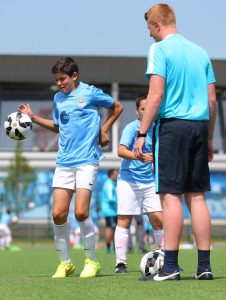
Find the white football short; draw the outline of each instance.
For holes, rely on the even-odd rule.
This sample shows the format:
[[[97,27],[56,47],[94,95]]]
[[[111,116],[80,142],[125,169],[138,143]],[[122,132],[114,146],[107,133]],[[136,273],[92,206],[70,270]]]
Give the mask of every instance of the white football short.
[[[76,190],[76,188],[82,188],[90,190],[93,190],[96,180],[99,167],[99,165],[97,164],[91,164],[89,165],[85,165],[77,167],[67,168],[62,168],[56,167],[55,172],[53,179],[53,182],[52,187],[56,187],[74,190]]]
[[[117,194],[118,206],[117,215],[136,215],[145,214],[151,212],[158,212],[162,210],[161,202],[159,196],[155,191],[155,186],[147,184],[132,184],[120,179],[117,182]]]
[[[8,225],[6,224],[0,224],[0,237],[4,237],[8,235],[11,235],[11,231]]]

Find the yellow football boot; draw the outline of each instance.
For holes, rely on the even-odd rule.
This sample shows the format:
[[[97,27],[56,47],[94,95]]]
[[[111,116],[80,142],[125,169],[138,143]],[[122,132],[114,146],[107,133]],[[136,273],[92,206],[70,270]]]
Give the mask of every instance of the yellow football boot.
[[[70,262],[71,263],[65,263],[67,262],[63,261],[58,265],[58,267],[55,273],[52,277],[53,278],[62,278],[66,277],[70,275],[74,272],[75,268],[75,265],[74,264]]]
[[[89,258],[86,258],[85,261],[85,265],[80,275],[80,278],[90,278],[94,277],[100,272],[101,268],[99,263],[97,262],[95,262]]]

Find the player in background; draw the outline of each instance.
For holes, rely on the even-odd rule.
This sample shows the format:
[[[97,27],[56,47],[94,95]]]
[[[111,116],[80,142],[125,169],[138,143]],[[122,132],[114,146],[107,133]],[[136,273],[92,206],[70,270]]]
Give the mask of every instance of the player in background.
[[[17,217],[12,213],[11,209],[7,209],[6,212],[3,213],[0,219],[0,249],[9,249],[11,245],[12,239],[12,233],[10,228],[9,225],[14,223],[17,222]]]
[[[175,12],[168,4],[156,4],[145,13],[145,19],[151,36],[156,42],[150,48],[146,75],[149,80],[149,89],[146,106],[139,130],[139,135],[135,147],[135,154],[141,160],[145,155],[145,137],[152,123],[156,121],[156,128],[155,135],[156,139],[155,150],[156,189],[160,196],[163,203],[163,219],[165,252],[164,265],[152,279],[157,281],[168,280],[180,280],[180,271],[178,265],[178,251],[183,228],[182,194],[184,194],[187,205],[191,214],[192,226],[198,250],[198,264],[195,278],[199,280],[212,280],[213,276],[211,271],[210,260],[211,225],[209,212],[205,199],[205,192],[210,190],[210,179],[208,161],[213,160],[213,134],[216,115],[216,109],[215,79],[210,59],[205,50],[185,38],[177,33]]]
[[[112,248],[112,244],[114,241],[114,235],[115,229],[117,222],[117,204],[116,185],[118,173],[119,172],[115,169],[110,169],[108,172],[108,179],[104,182],[101,194],[101,217],[105,218],[105,241],[106,245],[107,253],[111,253],[113,249]]]
[[[99,223],[100,219],[100,207],[99,198],[96,194],[96,188],[92,193],[92,194],[90,202],[90,216],[93,222],[94,226],[95,233],[96,239],[96,249],[99,249],[100,247],[99,241],[100,237]],[[96,187],[96,183],[95,186]]]
[[[67,221],[69,224],[69,236],[70,246],[74,249],[82,249],[81,243],[81,239],[80,228],[78,223],[76,219],[75,220],[74,210],[73,212],[69,211],[69,213]]]
[[[144,239],[145,241],[145,245],[147,248],[147,252],[151,251],[151,250],[153,247],[154,242],[153,231],[152,225],[150,223],[147,216],[145,215],[143,216],[144,226],[145,235]]]
[[[128,247],[127,246],[128,253],[133,253],[135,250],[136,243],[138,246],[138,248],[139,252],[144,253],[146,253],[147,252],[145,248],[145,234],[143,218],[143,217],[147,215],[135,215],[132,220],[129,228],[129,232]],[[149,218],[148,221],[149,223]]]
[[[147,253],[147,251],[145,247],[145,232],[143,216],[145,215],[135,215],[134,217],[136,224],[136,239],[138,244],[139,252],[143,253]]]
[[[81,278],[95,277],[100,270],[100,265],[96,256],[94,224],[89,214],[89,210],[91,195],[95,182],[98,170],[99,162],[104,157],[100,146],[106,146],[109,142],[108,131],[119,116],[123,109],[121,104],[98,88],[79,81],[77,63],[70,57],[61,57],[52,67],[51,72],[60,91],[55,94],[53,105],[53,119],[46,119],[34,114],[29,104],[19,104],[18,110],[29,115],[31,119],[34,123],[54,132],[59,133],[58,150],[56,161],[56,167],[53,182],[53,206],[52,213],[54,224],[53,226],[56,250],[60,260],[60,263],[55,273],[52,277],[56,278],[65,277],[73,273],[75,267],[70,258],[69,230],[67,220],[71,198],[74,192],[76,193],[75,208],[75,215],[80,227],[81,236],[85,254],[85,265],[80,275]],[[109,110],[108,116],[102,126],[99,113],[99,107],[103,107]]]
[[[134,145],[137,138],[137,134],[143,115],[146,103],[147,94],[138,95],[136,102],[136,112],[138,119],[128,124],[123,130],[118,151],[118,155],[123,158],[121,164],[118,177],[117,186],[118,210],[117,209],[118,220],[115,232],[115,240],[116,262],[115,273],[123,273],[127,272],[126,261],[126,257],[128,244],[129,228],[134,215],[147,214],[154,230],[154,235],[155,241],[159,249],[163,248],[162,212],[161,202],[159,197],[155,192],[154,175],[152,169],[152,161],[153,157],[152,152],[152,128],[149,129],[145,145],[145,156],[141,159],[137,158],[134,153]]]

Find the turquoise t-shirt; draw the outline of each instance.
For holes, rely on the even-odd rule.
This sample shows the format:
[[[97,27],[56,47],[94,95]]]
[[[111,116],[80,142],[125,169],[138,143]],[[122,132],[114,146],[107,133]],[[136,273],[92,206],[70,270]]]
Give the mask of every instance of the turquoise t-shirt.
[[[117,216],[117,204],[116,185],[116,181],[115,181],[110,178],[106,180],[103,186],[101,194],[101,216],[104,217],[113,217]]]
[[[7,225],[13,220],[13,216],[10,214],[4,213],[0,219],[0,224],[6,224]]]
[[[208,55],[205,50],[178,34],[174,34],[168,36],[163,40],[152,45],[150,48],[147,61],[147,67],[146,76],[148,79],[152,75],[158,75],[165,78],[165,87],[163,100],[157,115],[156,119],[165,118],[175,118],[191,120],[209,120],[208,89],[208,85],[215,82],[214,72]]]

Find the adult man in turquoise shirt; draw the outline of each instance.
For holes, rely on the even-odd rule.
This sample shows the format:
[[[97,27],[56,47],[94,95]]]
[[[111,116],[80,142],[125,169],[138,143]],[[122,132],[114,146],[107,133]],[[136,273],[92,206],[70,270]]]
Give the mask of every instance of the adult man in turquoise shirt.
[[[143,154],[143,147],[148,129],[154,121],[156,121],[155,142],[155,154],[156,190],[160,195],[163,205],[163,222],[165,255],[163,268],[151,278],[157,281],[168,280],[180,280],[180,270],[178,266],[178,250],[183,227],[183,214],[181,201],[183,193],[191,215],[191,220],[198,251],[198,263],[196,279],[201,280],[213,280],[210,263],[211,226],[209,212],[205,200],[205,192],[210,190],[210,178],[208,164],[213,158],[213,134],[216,115],[216,108],[215,79],[210,60],[205,50],[184,38],[176,31],[176,18],[173,10],[168,4],[155,4],[145,15],[150,35],[157,42],[150,47],[146,76],[149,80],[149,91],[145,110],[138,134],[138,138],[135,147],[135,155],[142,160]]]

